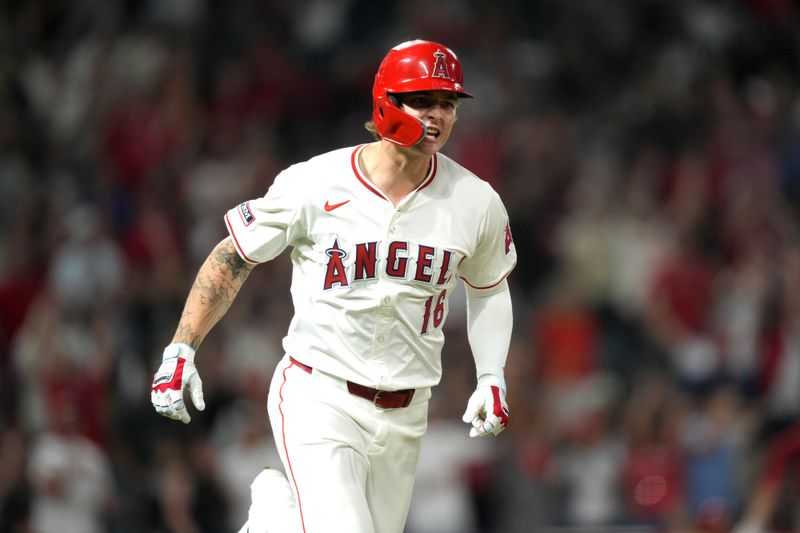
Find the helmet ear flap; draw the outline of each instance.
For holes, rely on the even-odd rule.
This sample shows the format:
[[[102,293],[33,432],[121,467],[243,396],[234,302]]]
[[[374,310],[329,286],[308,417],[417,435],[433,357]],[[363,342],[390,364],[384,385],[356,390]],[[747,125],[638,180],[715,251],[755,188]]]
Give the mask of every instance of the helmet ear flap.
[[[373,119],[375,123],[377,132],[384,138],[399,145],[407,147],[414,146],[422,140],[427,132],[424,122],[406,113],[400,108],[399,101],[392,95],[375,97]]]

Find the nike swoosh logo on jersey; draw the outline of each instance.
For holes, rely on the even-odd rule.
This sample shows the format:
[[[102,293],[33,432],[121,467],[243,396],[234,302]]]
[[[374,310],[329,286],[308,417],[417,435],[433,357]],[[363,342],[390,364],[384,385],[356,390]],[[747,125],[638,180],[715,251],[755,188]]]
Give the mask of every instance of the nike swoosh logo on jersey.
[[[351,200],[347,200],[342,202],[334,204],[330,204],[327,200],[324,206],[325,211],[328,212],[332,211],[348,203]]]

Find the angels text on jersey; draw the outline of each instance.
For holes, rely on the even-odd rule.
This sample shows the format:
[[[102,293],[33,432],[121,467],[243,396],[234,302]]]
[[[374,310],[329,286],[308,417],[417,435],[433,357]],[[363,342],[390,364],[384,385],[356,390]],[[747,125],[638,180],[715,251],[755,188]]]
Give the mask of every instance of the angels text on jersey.
[[[356,282],[377,279],[380,272],[395,280],[405,280],[439,286],[445,286],[450,281],[452,262],[455,252],[424,244],[416,244],[405,241],[392,241],[388,243],[377,241],[357,243],[348,251],[339,246],[339,239],[335,238],[331,246],[325,252],[328,257],[322,289],[327,290],[337,287],[347,287]]]

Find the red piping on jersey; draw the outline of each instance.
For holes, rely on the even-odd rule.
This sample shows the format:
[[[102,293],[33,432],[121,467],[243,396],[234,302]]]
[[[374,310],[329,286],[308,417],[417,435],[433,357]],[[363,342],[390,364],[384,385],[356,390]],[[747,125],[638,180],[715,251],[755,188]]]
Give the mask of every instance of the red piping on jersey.
[[[429,185],[433,180],[436,174],[438,165],[438,159],[435,153],[432,159],[432,166],[430,174],[428,179],[420,186],[415,191],[419,191],[423,189]]]
[[[363,177],[359,169],[357,158],[358,154],[361,152],[365,145],[363,143],[355,148],[351,156],[351,165],[354,173],[358,180],[369,190],[383,199],[387,199],[382,192],[373,187],[369,181]],[[433,180],[435,178],[438,166],[438,158],[436,154],[433,155],[432,160],[431,170],[426,179],[415,191],[421,190],[428,186]]]
[[[285,418],[282,407],[284,399],[283,398],[283,389],[287,382],[286,373],[288,369],[295,365],[295,362],[290,360],[290,364],[283,370],[283,381],[279,390],[279,396],[280,400],[278,406],[281,417],[281,428],[282,440],[287,463],[291,479],[294,486],[297,497],[298,509],[300,514],[302,529],[303,533],[306,532],[300,494],[294,474],[292,464],[289,455],[288,448],[286,443],[285,428]]]
[[[382,198],[385,199],[384,195],[374,188],[368,181],[363,178],[360,173],[358,168],[357,157],[358,154],[365,145],[362,144],[356,147],[351,156],[351,165],[354,173],[358,180],[369,190],[373,193]]]
[[[252,264],[257,264],[257,262],[252,260],[246,255],[241,247],[237,238],[235,234],[232,226],[229,220],[228,214],[226,212],[225,220],[227,227],[236,247],[243,259]]]
[[[513,269],[516,264],[516,261],[509,269],[496,283],[486,286],[477,286],[472,284],[462,276],[458,276],[462,281],[474,289],[482,290],[489,289],[493,288],[497,286],[505,280]]]

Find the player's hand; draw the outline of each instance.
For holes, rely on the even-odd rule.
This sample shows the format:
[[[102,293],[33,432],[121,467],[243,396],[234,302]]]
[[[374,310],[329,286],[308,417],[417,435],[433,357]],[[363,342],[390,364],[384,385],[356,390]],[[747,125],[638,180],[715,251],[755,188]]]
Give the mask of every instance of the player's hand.
[[[184,401],[184,390],[188,391],[195,407],[201,411],[205,409],[202,388],[202,382],[194,364],[195,349],[183,343],[172,343],[165,348],[161,364],[154,376],[151,394],[151,401],[157,413],[163,416],[188,423],[191,419]]]
[[[470,398],[465,412],[461,420],[472,425],[469,433],[470,437],[496,436],[507,427],[509,420],[509,410],[505,399],[506,393],[505,381],[502,377],[487,373],[479,378],[477,388]]]

